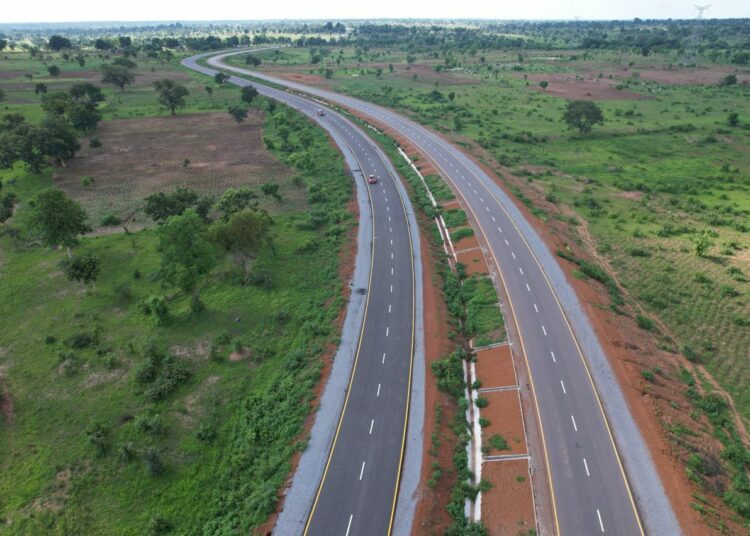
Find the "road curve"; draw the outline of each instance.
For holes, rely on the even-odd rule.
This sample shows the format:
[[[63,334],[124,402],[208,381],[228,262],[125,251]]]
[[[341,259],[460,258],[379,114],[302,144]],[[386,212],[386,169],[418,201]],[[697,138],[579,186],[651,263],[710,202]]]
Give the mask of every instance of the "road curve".
[[[435,133],[388,109],[351,97],[224,64],[222,60],[225,55],[243,53],[236,51],[208,58],[209,63],[223,69],[242,73],[340,104],[388,125],[416,146],[433,162],[463,199],[471,214],[475,229],[487,244],[510,301],[530,375],[542,431],[546,464],[552,492],[555,530],[562,535],[614,534],[631,535],[643,534],[645,530],[638,511],[644,512],[649,532],[656,534],[677,534],[681,532],[647,449],[599,343],[561,269],[537,234],[508,197],[484,171],[464,154]],[[611,419],[636,493],[634,497],[606,416]]]
[[[403,199],[394,174],[384,154],[357,126],[340,114],[326,108],[323,117],[316,112],[324,106],[308,99],[233,76],[228,82],[241,86],[254,85],[261,94],[278,100],[306,114],[337,135],[334,139],[356,159],[357,167],[352,170],[356,180],[365,182],[370,175],[377,177],[377,184],[368,184],[372,216],[372,257],[363,323],[343,407],[327,462],[305,525],[298,530],[310,535],[382,535],[390,533],[394,518],[407,426],[415,335],[416,297],[415,248],[406,208],[407,200]],[[184,66],[211,76],[217,72],[196,63],[204,54],[183,60]]]

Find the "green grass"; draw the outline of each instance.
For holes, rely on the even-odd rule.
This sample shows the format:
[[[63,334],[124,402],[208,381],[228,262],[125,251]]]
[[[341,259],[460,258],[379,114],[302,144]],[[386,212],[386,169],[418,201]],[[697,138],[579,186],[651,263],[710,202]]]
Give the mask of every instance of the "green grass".
[[[270,274],[272,287],[244,285],[232,259],[217,254],[217,266],[198,283],[205,312],[190,314],[190,297],[162,284],[157,272],[160,260],[155,230],[82,239],[74,253],[100,256],[103,266],[96,293],[66,279],[60,265],[66,254],[39,247],[24,228],[30,202],[41,189],[52,185],[51,171],[32,176],[19,168],[0,172],[5,191],[14,191],[21,201],[11,224],[22,231],[21,237],[0,236],[0,366],[15,406],[13,425],[2,424],[0,447],[0,516],[9,534],[71,533],[80,534],[142,534],[157,515],[169,521],[177,534],[198,530],[205,533],[246,532],[266,519],[287,476],[291,455],[304,444],[294,444],[309,410],[313,387],[320,376],[320,355],[339,337],[331,327],[344,304],[338,273],[344,233],[352,221],[345,209],[352,188],[341,159],[323,132],[297,113],[281,107],[267,116],[266,136],[280,148],[276,127],[283,120],[295,133],[311,127],[314,143],[308,151],[315,165],[300,169],[300,188],[308,188],[309,209],[274,214],[274,249],[265,248],[254,262],[253,272]],[[191,377],[161,402],[150,402],[134,382],[134,370],[145,361],[143,346],[153,339],[189,371]],[[173,320],[161,328],[141,312],[137,302],[150,295],[166,295]],[[165,467],[162,476],[150,476],[143,466],[146,451],[156,449]],[[97,422],[105,431],[105,455],[98,456],[86,433]],[[73,349],[66,342],[76,333],[96,333],[99,341],[91,348]],[[301,148],[294,134],[288,148],[274,152],[289,165],[299,163]],[[233,363],[228,360],[234,338],[250,351],[250,358]],[[136,423],[156,414],[164,429],[163,433],[146,432]],[[144,102],[128,101],[127,113],[137,114],[155,111]],[[128,463],[118,460],[119,445],[132,444],[134,459]],[[209,358],[211,343],[225,331],[215,357]]]

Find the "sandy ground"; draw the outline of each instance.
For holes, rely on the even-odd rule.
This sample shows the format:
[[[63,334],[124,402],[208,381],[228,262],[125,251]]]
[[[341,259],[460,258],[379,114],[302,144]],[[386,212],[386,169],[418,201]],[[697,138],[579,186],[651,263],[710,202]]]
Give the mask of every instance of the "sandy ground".
[[[284,206],[304,207],[306,193],[304,188],[295,187],[287,180],[294,172],[272,156],[262,143],[262,115],[252,112],[244,123],[236,124],[226,113],[209,113],[106,121],[100,124],[95,133],[104,146],[93,150],[84,139],[80,153],[63,168],[59,168],[54,176],[55,183],[82,204],[96,225],[104,214],[116,214],[125,222],[145,220],[145,216],[138,212],[145,197],[157,191],[171,191],[177,187],[188,187],[200,193],[218,195],[228,187],[247,186],[259,191],[259,185],[272,180],[281,184],[280,193]],[[277,205],[276,201],[261,199],[264,207],[272,212]],[[93,184],[84,187],[80,180],[87,175],[93,178]]]
[[[492,488],[483,494],[482,501],[482,519],[490,536],[516,536],[520,534],[527,534],[529,530],[535,528],[532,492],[527,459],[487,462],[483,465],[483,477],[492,483]]]
[[[517,381],[509,345],[505,345],[477,351],[475,355],[477,359],[475,366],[477,377],[481,380],[483,388],[496,387],[508,387],[517,385]]]

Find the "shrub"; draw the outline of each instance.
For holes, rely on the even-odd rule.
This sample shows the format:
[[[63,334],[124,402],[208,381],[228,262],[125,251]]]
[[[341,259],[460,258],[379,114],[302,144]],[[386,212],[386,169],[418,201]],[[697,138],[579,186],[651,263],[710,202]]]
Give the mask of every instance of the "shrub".
[[[483,408],[487,406],[488,402],[487,398],[483,397],[477,397],[474,401],[475,405],[479,408]]]
[[[66,345],[74,349],[84,349],[95,345],[97,341],[97,337],[95,333],[80,332],[72,335],[66,339]]]
[[[147,473],[151,476],[158,476],[164,473],[164,466],[159,452],[156,448],[148,447],[143,454],[144,465]]]
[[[108,214],[102,218],[101,223],[102,226],[116,226],[121,224],[121,219],[117,216],[112,214]]]
[[[489,443],[492,448],[496,450],[510,450],[510,447],[507,442],[500,434],[495,434],[489,438]]]
[[[649,331],[653,331],[655,327],[654,321],[647,317],[641,315],[637,315],[636,319],[638,327],[645,330]]]
[[[116,455],[118,460],[122,463],[128,463],[134,459],[135,459],[137,453],[132,443],[126,443],[118,445]]]
[[[90,176],[85,176],[80,179],[80,183],[82,187],[87,187],[91,186],[94,182],[94,179]]]
[[[99,139],[98,137],[92,137],[89,142],[89,147],[92,148],[98,148],[102,147],[102,143]]]
[[[480,427],[484,428],[488,426],[489,426],[490,422],[489,420],[483,417],[480,417],[478,420]]]
[[[740,294],[735,288],[729,285],[721,285],[720,289],[720,293],[722,297],[727,297],[731,298],[739,296]]]
[[[166,533],[172,531],[173,527],[172,523],[158,515],[153,517],[152,517],[149,523],[149,534],[153,535],[157,535]]]
[[[108,429],[101,423],[95,421],[86,431],[87,442],[93,446],[97,457],[101,457],[105,455],[108,449]]]
[[[50,345],[55,343],[56,341],[57,343],[57,339],[55,336],[51,335],[47,335],[44,340],[45,344]]]
[[[641,375],[645,380],[649,382],[653,382],[655,380],[655,376],[653,372],[649,370],[641,370]]]

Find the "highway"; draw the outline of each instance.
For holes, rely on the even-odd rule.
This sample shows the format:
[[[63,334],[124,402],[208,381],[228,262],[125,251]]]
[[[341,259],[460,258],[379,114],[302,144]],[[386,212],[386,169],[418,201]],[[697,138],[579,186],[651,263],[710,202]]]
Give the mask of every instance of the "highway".
[[[407,218],[405,201],[401,196],[381,150],[357,126],[342,115],[308,99],[259,84],[252,84],[264,95],[282,102],[302,112],[339,136],[333,138],[356,158],[359,167],[352,170],[355,179],[367,185],[373,214],[372,261],[363,323],[351,378],[330,454],[304,530],[309,536],[348,535],[382,535],[390,533],[394,516],[407,427],[414,340],[416,303],[413,240]],[[186,67],[210,76],[218,72],[197,64],[200,55],[182,61]],[[232,76],[228,82],[241,86],[250,85],[249,81]],[[377,177],[377,184],[367,184],[367,178],[370,174]],[[325,116],[318,115],[318,109],[325,109]]]
[[[208,58],[210,64],[300,91],[359,112],[391,127],[417,147],[441,172],[465,203],[476,231],[486,245],[507,293],[529,371],[543,438],[543,448],[551,490],[555,530],[559,534],[575,536],[601,534],[636,535],[644,533],[640,515],[587,363],[552,284],[522,230],[520,211],[512,212],[493,180],[475,163],[437,134],[390,110],[350,97],[223,64],[224,54]],[[347,494],[341,489],[336,491],[338,501],[349,502]],[[330,525],[329,534],[342,534],[338,523]],[[368,525],[368,530],[350,534],[378,534]],[[349,454],[354,464],[357,455]],[[643,441],[638,437],[632,437],[633,441]]]

